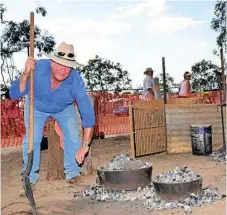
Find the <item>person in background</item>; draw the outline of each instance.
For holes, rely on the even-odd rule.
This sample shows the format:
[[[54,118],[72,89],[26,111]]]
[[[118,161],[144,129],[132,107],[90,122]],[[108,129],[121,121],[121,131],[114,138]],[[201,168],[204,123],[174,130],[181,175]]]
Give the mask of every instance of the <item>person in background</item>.
[[[150,97],[150,96],[154,97],[154,82],[153,73],[153,69],[149,67],[150,68],[147,68],[144,72],[145,77],[143,81],[143,95],[146,97]]]
[[[179,97],[182,98],[186,98],[190,97],[191,89],[191,83],[190,85],[191,76],[190,72],[186,71],[184,74],[184,79],[185,80],[181,81],[179,89]]]

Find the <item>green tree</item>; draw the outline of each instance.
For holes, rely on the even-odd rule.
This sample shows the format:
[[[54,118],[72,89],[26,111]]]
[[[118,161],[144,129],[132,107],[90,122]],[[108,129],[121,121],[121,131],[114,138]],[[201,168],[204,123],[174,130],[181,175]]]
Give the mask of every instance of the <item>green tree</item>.
[[[215,5],[214,12],[214,17],[211,22],[211,29],[218,33],[216,40],[218,48],[220,51],[220,52],[216,49],[215,51],[214,49],[214,54],[220,56],[221,63],[221,67],[222,85],[222,89],[224,89],[225,89],[225,69],[227,65],[226,62],[225,54],[227,53],[227,43],[226,39],[227,35],[226,33],[227,17],[227,4],[226,0],[218,0]],[[224,102],[226,99],[226,91],[224,90]]]
[[[198,91],[203,90],[208,90],[217,89],[218,87],[218,77],[216,74],[216,72],[220,71],[220,68],[216,65],[211,62],[212,61],[207,61],[203,59],[201,62],[198,62],[194,64],[191,68],[192,74],[192,86],[193,90]]]
[[[109,60],[100,58],[97,54],[94,58],[89,60],[88,65],[82,67],[78,69],[82,75],[83,75],[86,82],[87,89],[90,91],[104,91],[102,92],[110,91],[119,92],[122,90],[131,88],[131,81],[129,78],[129,74],[125,69],[124,71],[119,63],[114,63]]]
[[[4,15],[7,10],[4,5],[5,4],[0,4],[1,19],[1,23],[3,28],[0,40],[1,48],[1,74],[3,82],[1,86],[7,89],[9,84],[11,84],[14,79],[20,74],[19,70],[15,66],[13,58],[15,53],[21,52],[25,52],[29,55],[30,31],[30,24],[29,20],[22,20],[21,22],[17,22],[10,20],[5,20]],[[35,47],[38,51],[38,56],[42,56],[42,53],[50,54],[53,50],[55,45],[55,41],[53,36],[48,34],[47,30],[42,30],[35,24],[34,34],[35,42]],[[40,6],[36,8],[36,13],[41,15],[45,17],[47,13],[44,7]]]
[[[218,33],[217,40],[216,38],[217,45],[219,49],[222,47],[226,54],[227,51],[226,36],[227,36],[226,33],[227,15],[226,11],[227,7],[227,2],[222,0],[218,0],[215,5],[214,12],[214,17],[211,22],[211,29]],[[215,50],[216,55],[217,54],[217,50]]]
[[[172,90],[170,89],[178,86],[175,82],[174,78],[168,73],[166,73],[166,88],[167,92],[169,92]],[[163,75],[162,73],[158,75],[160,87],[161,92],[162,91],[164,91],[164,84],[163,79]]]

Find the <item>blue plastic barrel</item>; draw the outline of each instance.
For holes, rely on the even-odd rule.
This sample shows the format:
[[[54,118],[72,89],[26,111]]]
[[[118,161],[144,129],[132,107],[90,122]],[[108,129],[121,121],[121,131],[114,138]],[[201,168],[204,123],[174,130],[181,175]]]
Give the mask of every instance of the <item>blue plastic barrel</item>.
[[[191,134],[192,155],[208,155],[212,153],[212,125],[208,124],[194,124],[190,126]]]

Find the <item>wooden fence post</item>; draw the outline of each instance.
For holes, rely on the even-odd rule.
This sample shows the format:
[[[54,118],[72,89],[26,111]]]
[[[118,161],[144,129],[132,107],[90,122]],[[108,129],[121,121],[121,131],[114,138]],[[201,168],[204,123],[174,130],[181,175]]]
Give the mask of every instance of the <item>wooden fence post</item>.
[[[46,179],[49,180],[55,180],[62,179],[65,177],[64,174],[64,167],[63,162],[64,164],[64,153],[61,147],[60,146],[60,138],[57,133],[56,134],[54,120],[52,120],[47,124],[48,138],[48,155],[47,172]]]

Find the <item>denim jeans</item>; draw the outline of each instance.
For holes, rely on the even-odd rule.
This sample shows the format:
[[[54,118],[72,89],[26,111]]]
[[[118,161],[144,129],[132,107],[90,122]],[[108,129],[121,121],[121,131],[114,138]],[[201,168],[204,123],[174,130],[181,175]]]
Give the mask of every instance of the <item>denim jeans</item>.
[[[80,137],[77,117],[76,110],[73,104],[66,107],[62,112],[56,113],[47,113],[41,112],[35,109],[34,110],[34,148],[33,165],[29,176],[31,183],[35,184],[39,178],[40,158],[41,142],[45,123],[50,116],[57,120],[63,132],[64,144],[64,167],[65,171],[66,179],[70,179],[81,174],[81,169],[78,165],[75,158],[76,154],[80,147]],[[29,98],[27,97],[26,99],[24,113],[24,121],[26,129],[26,134],[23,141],[23,162],[22,173],[26,169],[28,158],[28,135],[29,113]]]

